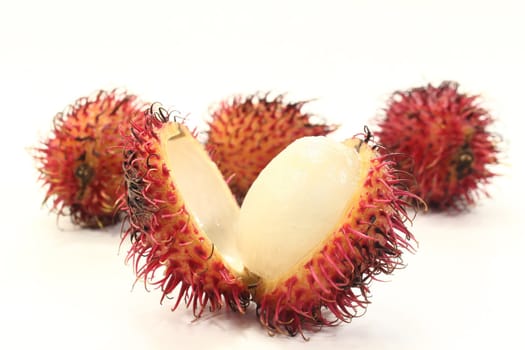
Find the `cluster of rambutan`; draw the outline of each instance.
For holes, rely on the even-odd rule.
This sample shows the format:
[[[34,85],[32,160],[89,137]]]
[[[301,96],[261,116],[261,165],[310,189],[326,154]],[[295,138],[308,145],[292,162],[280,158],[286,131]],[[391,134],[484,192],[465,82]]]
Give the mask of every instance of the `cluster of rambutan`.
[[[487,129],[493,119],[476,102],[476,97],[459,93],[457,84],[446,82],[437,87],[427,86],[393,94],[375,133],[380,143],[374,143],[369,129],[340,143],[327,137],[337,126],[312,122],[312,115],[301,110],[306,102],[287,103],[282,95],[272,99],[267,95],[237,96],[220,104],[212,113],[206,143],[199,143],[182,119],[157,104],[145,105],[136,96],[122,92],[99,92],[91,98],[83,98],[55,117],[53,135],[35,148],[40,178],[47,188],[46,199],[59,215],[70,215],[74,223],[86,227],[101,227],[117,222],[122,212],[126,220],[124,235],[132,240],[127,260],[132,261],[138,277],[160,288],[164,297],[176,294],[174,309],[182,302],[192,308],[197,318],[208,307],[212,312],[226,306],[242,314],[254,302],[259,321],[272,333],[295,334],[320,327],[349,321],[368,305],[369,283],[379,274],[390,274],[401,264],[403,251],[411,251],[413,237],[407,226],[411,209],[423,200],[433,209],[463,209],[473,204],[482,188],[494,175],[489,166],[497,163],[497,149],[493,136]]]

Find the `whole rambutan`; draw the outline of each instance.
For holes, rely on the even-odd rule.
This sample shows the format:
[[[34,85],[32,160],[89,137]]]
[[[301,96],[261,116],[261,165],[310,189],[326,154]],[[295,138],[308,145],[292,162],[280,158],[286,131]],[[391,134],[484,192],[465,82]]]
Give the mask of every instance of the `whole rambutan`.
[[[116,222],[118,218],[115,211],[115,203],[120,194],[119,189],[123,190],[122,151],[122,130],[129,130],[128,122],[143,108],[136,96],[119,91],[114,90],[109,92],[99,91],[89,98],[80,98],[54,117],[52,135],[35,148],[35,157],[40,174],[39,178],[47,189],[44,203],[51,201],[53,210],[59,215],[70,215],[72,222],[83,227],[102,227]]]
[[[175,301],[174,309],[182,302],[192,308],[197,318],[207,308],[214,312],[225,305],[242,314],[253,300],[257,305],[257,317],[270,333],[292,334],[348,321],[368,305],[369,283],[380,274],[391,274],[400,263],[403,251],[412,249],[409,241],[413,238],[406,226],[408,202],[413,195],[405,191],[406,183],[395,171],[390,156],[377,154],[375,146],[368,144],[369,136],[358,136],[341,143],[323,136],[298,138],[270,161],[251,186],[240,208],[221,173],[202,145],[180,120],[174,120],[158,106],[151,106],[143,119],[131,123],[132,131],[125,145],[124,163],[127,197],[123,204],[128,224],[124,236],[132,238],[128,258],[132,261],[138,278],[161,289],[164,298],[171,295]]]
[[[314,116],[301,110],[306,102],[285,103],[283,94],[271,99],[268,94],[256,94],[244,97],[240,96],[235,96],[228,101],[224,101],[212,112],[208,135],[207,146],[219,168],[228,182],[230,187],[240,203],[253,182],[265,166],[281,151],[292,142],[301,137],[327,135],[336,129],[336,125],[328,125],[321,123],[313,123]]]
[[[380,142],[388,151],[408,155],[409,157],[401,157],[398,166],[402,170],[412,174],[418,182],[413,191],[426,202],[431,209],[460,211],[474,204],[480,193],[487,194],[483,187],[495,174],[490,167],[498,163],[496,137],[487,129],[494,121],[487,111],[478,105],[478,96],[465,94],[458,92],[458,83],[445,81],[438,88],[431,85],[395,92],[390,98],[384,117],[380,120],[376,134]]]

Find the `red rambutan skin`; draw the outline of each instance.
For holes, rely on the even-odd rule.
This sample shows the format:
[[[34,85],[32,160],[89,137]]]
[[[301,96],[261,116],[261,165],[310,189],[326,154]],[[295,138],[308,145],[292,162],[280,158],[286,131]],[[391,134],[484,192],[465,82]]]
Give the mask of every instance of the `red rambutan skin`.
[[[285,103],[283,94],[271,99],[265,94],[255,94],[247,97],[235,96],[230,101],[223,101],[217,109],[213,111],[209,125],[209,129],[207,145],[213,159],[216,163],[237,199],[241,203],[251,185],[265,166],[279,153],[291,143],[297,139],[306,136],[324,136],[334,131],[338,127],[334,125],[320,124],[313,124],[311,120],[313,116],[300,110],[307,102]]]
[[[131,134],[126,141],[124,151],[124,168],[126,195],[122,198],[121,207],[125,213],[128,226],[122,238],[130,237],[132,243],[127,260],[132,261],[137,275],[137,280],[142,279],[145,285],[149,284],[160,288],[162,292],[162,301],[179,287],[173,310],[177,308],[183,299],[187,307],[192,307],[195,317],[200,317],[207,307],[212,311],[220,310],[225,304],[233,310],[243,313],[249,302],[250,298],[245,281],[231,273],[209,238],[203,235],[185,206],[184,200],[170,179],[170,172],[161,148],[159,133],[163,126],[171,118],[164,109],[152,105],[145,113],[145,117],[131,122]],[[190,133],[184,126],[183,133]]]
[[[115,204],[122,188],[122,131],[134,115],[138,113],[142,107],[136,96],[115,90],[107,92],[101,90],[89,98],[80,98],[63,112],[59,113],[54,117],[52,135],[34,149],[39,173],[39,179],[47,190],[44,203],[51,202],[52,210],[61,215],[70,216],[73,223],[82,227],[97,228],[115,223],[118,219],[115,210]]]
[[[458,92],[458,83],[445,81],[437,87],[431,85],[395,92],[390,98],[384,118],[380,121],[376,135],[383,146],[391,152],[404,154],[410,156],[399,162],[398,168],[414,175],[418,185],[412,190],[426,202],[431,209],[460,211],[474,205],[480,194],[488,195],[483,188],[495,174],[489,167],[498,163],[496,139],[493,133],[488,131],[488,127],[493,123],[493,119],[486,110],[478,106],[478,96],[471,96]]]
[[[260,322],[272,333],[281,333],[291,335],[301,334],[304,338],[303,330],[316,330],[323,326],[334,326],[341,322],[349,322],[369,305],[369,283],[380,274],[390,274],[402,264],[402,254],[404,250],[413,251],[413,247],[410,241],[415,239],[405,224],[408,219],[407,211],[417,199],[413,194],[404,190],[410,179],[403,179],[393,167],[395,163],[389,155],[380,156],[376,155],[371,160],[370,167],[363,181],[363,187],[353,200],[354,205],[347,213],[343,221],[317,253],[290,276],[270,286],[263,284],[259,285],[254,292],[254,299],[257,303],[257,312]],[[364,147],[365,142],[353,139],[351,145],[357,149]]]

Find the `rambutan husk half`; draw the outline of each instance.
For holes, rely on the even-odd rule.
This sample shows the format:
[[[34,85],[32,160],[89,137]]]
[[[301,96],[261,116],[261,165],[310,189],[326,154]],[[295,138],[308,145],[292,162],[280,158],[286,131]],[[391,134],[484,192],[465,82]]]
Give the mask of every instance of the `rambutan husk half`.
[[[403,182],[392,171],[392,162],[386,157],[378,156],[370,146],[358,138],[349,139],[342,144],[324,145],[326,138],[298,140],[307,144],[305,149],[294,143],[271,162],[256,181],[246,197],[239,225],[239,244],[248,268],[264,277],[252,292],[260,321],[271,330],[292,335],[312,326],[331,325],[340,321],[350,321],[368,302],[368,282],[380,273],[389,274],[401,263],[402,250],[412,248],[409,242],[413,237],[403,222],[407,220],[406,199],[413,197],[400,186]],[[328,146],[337,148],[315,153]],[[283,261],[282,256],[300,257]],[[277,192],[268,186],[278,186]],[[329,310],[327,316],[323,309]]]
[[[212,112],[206,145],[214,160],[223,174],[236,198],[241,204],[251,185],[263,169],[275,156],[296,139],[307,136],[325,136],[337,129],[336,125],[326,124],[321,120],[314,122],[315,116],[302,110],[307,101],[295,102],[286,102],[283,94],[271,98],[269,93],[263,94],[259,93],[247,96],[234,96],[228,100],[223,101]]]
[[[240,208],[217,167],[193,134],[179,121],[174,121],[157,106],[152,106],[140,122],[132,124],[131,136],[126,144],[124,164],[127,192],[123,207],[128,215],[128,226],[123,237],[130,237],[132,244],[128,254],[140,279],[147,284],[159,286],[164,297],[176,293],[174,309],[184,300],[198,318],[207,307],[213,312],[225,305],[243,314],[251,301],[256,302],[258,319],[272,333],[292,335],[350,320],[368,304],[369,283],[379,274],[390,274],[400,265],[403,251],[413,249],[410,242],[413,238],[406,225],[412,194],[405,190],[406,183],[393,169],[389,156],[379,155],[366,136],[356,137],[340,143],[325,137],[304,137],[293,142],[267,165],[252,186]]]
[[[127,258],[133,260],[137,277],[160,287],[164,297],[170,295],[179,285],[178,296],[175,301],[174,310],[183,299],[188,307],[192,307],[196,317],[200,316],[207,306],[212,311],[218,310],[226,303],[235,311],[244,312],[250,300],[248,285],[252,282],[250,276],[237,258],[233,237],[228,235],[239,215],[239,208],[220,172],[208,155],[205,149],[195,138],[193,133],[180,123],[168,121],[169,116],[161,106],[152,105],[145,118],[132,123],[131,133],[124,151],[124,166],[127,194],[122,208],[127,211],[129,226],[123,237],[129,236],[133,242]],[[164,271],[159,279],[154,275],[160,267]]]
[[[129,132],[129,122],[133,117],[143,115],[143,103],[139,102],[138,97],[121,90],[106,91],[100,90],[91,96],[80,98],[54,117],[52,135],[33,150],[39,173],[39,179],[46,189],[44,203],[51,202],[51,210],[58,213],[58,216],[69,216],[74,224],[84,227],[97,228],[113,224],[118,221],[119,217],[116,212],[116,202],[123,189],[122,150],[123,140],[120,133]]]

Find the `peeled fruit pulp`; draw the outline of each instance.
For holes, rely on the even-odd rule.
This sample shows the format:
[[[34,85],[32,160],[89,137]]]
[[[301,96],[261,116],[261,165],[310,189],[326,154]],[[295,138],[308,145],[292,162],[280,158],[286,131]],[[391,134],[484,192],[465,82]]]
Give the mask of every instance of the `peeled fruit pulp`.
[[[304,137],[294,142],[270,162],[253,184],[243,204],[237,231],[237,242],[243,261],[250,270],[260,276],[266,281],[272,281],[282,276],[320,244],[328,234],[332,232],[347,209],[347,202],[358,189],[359,169],[358,151],[343,144],[324,137]],[[295,244],[282,244],[284,239]]]
[[[480,194],[486,193],[483,187],[496,175],[491,167],[498,163],[496,135],[489,131],[493,119],[486,110],[478,105],[478,96],[471,96],[458,92],[458,84],[447,81],[436,87],[429,85],[425,87],[419,87],[393,94],[386,109],[385,116],[380,122],[376,134],[380,142],[388,151],[409,155],[399,161],[398,168],[414,175],[417,185],[412,190],[427,203],[431,209],[461,211],[473,205]]]
[[[337,126],[313,122],[314,118],[311,114],[301,111],[306,102],[286,103],[282,94],[273,99],[269,98],[269,94],[257,94],[245,97],[237,96],[228,101],[224,101],[212,113],[206,145],[222,173],[240,204],[251,185],[265,166],[280,152],[293,141],[304,136],[324,136],[335,130]]]
[[[34,149],[41,181],[47,189],[44,202],[52,201],[52,210],[61,215],[69,215],[73,223],[85,227],[99,228],[114,223],[119,219],[115,212],[117,199],[120,195],[119,190],[123,188],[122,151],[123,142],[120,131],[129,130],[129,121],[141,111],[142,105],[136,96],[115,90],[110,92],[100,91],[89,98],[80,98],[63,112],[56,115],[53,124],[52,135],[39,146]]]
[[[368,284],[378,273],[390,274],[400,264],[403,250],[412,250],[409,240],[413,238],[406,225],[408,202],[413,195],[403,190],[404,182],[392,169],[389,157],[378,155],[373,147],[358,137],[340,143],[325,137],[306,137],[296,140],[276,156],[262,171],[249,190],[240,208],[217,167],[189,130],[182,124],[156,112],[152,106],[140,123],[132,123],[133,130],[126,144],[124,165],[127,191],[126,209],[129,224],[125,236],[131,237],[132,245],[127,258],[133,261],[139,279],[160,287],[164,297],[177,292],[174,309],[183,300],[199,317],[207,306],[212,312],[226,305],[243,314],[251,302],[256,303],[258,319],[269,331],[294,335],[307,329],[349,320],[368,304]]]

